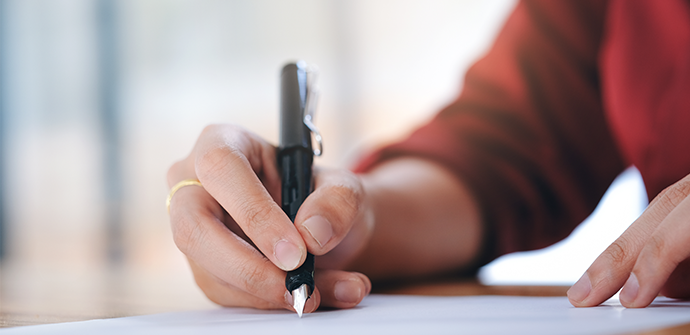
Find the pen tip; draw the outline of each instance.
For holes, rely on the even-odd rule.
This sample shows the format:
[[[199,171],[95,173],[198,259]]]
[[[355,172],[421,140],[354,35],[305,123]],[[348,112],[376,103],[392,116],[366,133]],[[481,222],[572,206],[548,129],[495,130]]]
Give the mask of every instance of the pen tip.
[[[305,283],[298,288],[292,291],[293,299],[293,307],[297,313],[300,318],[301,318],[303,314],[306,301],[309,297],[308,292],[308,288]]]

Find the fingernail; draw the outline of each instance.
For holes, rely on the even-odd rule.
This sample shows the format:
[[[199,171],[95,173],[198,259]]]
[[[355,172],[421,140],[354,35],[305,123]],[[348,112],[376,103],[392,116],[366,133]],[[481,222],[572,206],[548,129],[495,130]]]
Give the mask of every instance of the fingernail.
[[[351,280],[342,280],[344,281],[339,281],[335,284],[334,295],[337,300],[341,302],[348,303],[356,303],[360,301],[361,297],[361,285],[355,281]]]
[[[568,290],[567,295],[571,301],[582,302],[589,294],[591,290],[591,282],[587,273],[586,273]]]
[[[328,243],[328,241],[332,238],[333,232],[332,226],[328,220],[321,216],[313,216],[302,223],[302,224],[321,247]]]
[[[300,249],[294,244],[283,239],[275,243],[274,250],[274,255],[277,260],[280,264],[277,264],[280,268],[286,271],[293,270],[298,266],[301,259],[302,253]]]
[[[631,273],[623,288],[620,293],[619,297],[621,301],[625,303],[632,304],[635,300],[638,294],[639,288],[639,282],[634,273]]]

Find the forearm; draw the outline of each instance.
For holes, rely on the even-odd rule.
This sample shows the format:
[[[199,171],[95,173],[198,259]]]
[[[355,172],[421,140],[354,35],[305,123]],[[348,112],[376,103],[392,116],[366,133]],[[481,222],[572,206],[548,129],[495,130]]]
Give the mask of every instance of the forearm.
[[[366,174],[362,175],[363,184],[374,215],[374,227],[372,236],[366,248],[353,263],[352,269],[363,272],[373,279],[383,279],[417,277],[447,272],[467,267],[478,256],[483,234],[478,207],[468,189],[447,169],[433,162],[416,158],[401,158],[384,163]]]

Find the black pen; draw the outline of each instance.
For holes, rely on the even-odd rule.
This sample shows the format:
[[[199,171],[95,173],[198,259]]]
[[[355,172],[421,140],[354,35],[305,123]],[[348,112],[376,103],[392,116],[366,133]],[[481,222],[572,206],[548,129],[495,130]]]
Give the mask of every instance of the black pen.
[[[280,139],[277,160],[282,182],[281,197],[281,207],[293,223],[298,210],[301,205],[313,189],[312,166],[314,154],[320,155],[322,148],[320,135],[312,123],[313,111],[315,106],[316,92],[314,83],[316,73],[303,62],[286,64],[281,71],[280,98]],[[293,295],[293,307],[301,318],[306,302],[314,291],[314,256],[308,252],[304,263],[296,269],[287,273],[285,284],[287,289]],[[318,150],[313,150],[312,143],[312,135],[314,135],[319,145]]]

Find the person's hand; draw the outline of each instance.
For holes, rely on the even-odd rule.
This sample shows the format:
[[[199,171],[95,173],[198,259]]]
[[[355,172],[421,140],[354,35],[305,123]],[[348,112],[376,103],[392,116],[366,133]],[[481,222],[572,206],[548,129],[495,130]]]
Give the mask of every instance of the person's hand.
[[[307,250],[316,256],[315,290],[305,307],[305,313],[314,311],[319,305],[338,308],[355,307],[371,290],[370,280],[362,273],[339,271],[360,252],[371,234],[373,220],[365,203],[365,195],[359,177],[345,170],[315,170],[315,189],[300,208],[293,224],[279,206],[281,184],[276,164],[276,148],[257,136],[239,127],[227,125],[213,125],[203,131],[190,155],[169,168],[167,180],[170,187],[185,179],[198,179],[204,186],[185,186],[175,193],[170,204],[170,218],[175,243],[188,259],[198,285],[211,300],[223,306],[240,306],[267,309],[292,309],[292,297],[285,287],[285,271],[295,269],[305,261]]]
[[[609,298],[621,288],[620,303],[626,307],[647,307],[658,294],[673,298],[690,298],[690,175],[666,189],[655,198],[641,216],[613,243],[599,256],[582,277],[568,292],[569,301],[576,307],[596,306]]]

